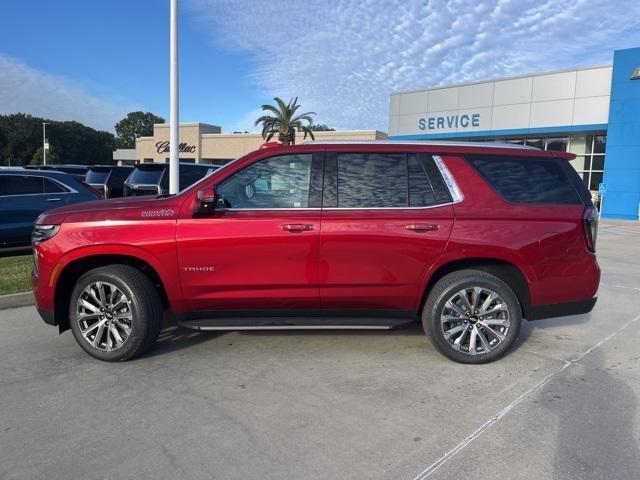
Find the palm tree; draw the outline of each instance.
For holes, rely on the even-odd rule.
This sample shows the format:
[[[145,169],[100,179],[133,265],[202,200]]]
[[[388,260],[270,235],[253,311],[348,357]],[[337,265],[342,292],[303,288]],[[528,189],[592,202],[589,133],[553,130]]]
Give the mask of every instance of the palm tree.
[[[295,139],[296,131],[304,132],[304,139],[309,135],[313,141],[315,138],[311,128],[313,121],[312,115],[316,112],[308,112],[296,115],[301,106],[297,103],[298,97],[292,98],[287,105],[278,97],[274,97],[277,106],[265,104],[261,107],[263,111],[271,112],[274,115],[263,115],[254,122],[256,126],[262,123],[262,135],[265,141],[269,141],[277,132],[278,136],[278,141],[285,145],[295,145]]]

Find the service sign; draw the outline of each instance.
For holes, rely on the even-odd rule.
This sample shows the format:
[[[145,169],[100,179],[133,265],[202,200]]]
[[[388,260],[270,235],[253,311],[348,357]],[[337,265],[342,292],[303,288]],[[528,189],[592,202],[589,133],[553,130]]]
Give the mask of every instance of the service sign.
[[[480,126],[480,113],[472,113],[470,114],[438,116],[431,116],[420,118],[418,121],[418,128],[421,130],[427,130],[431,131],[438,130],[454,130],[471,128]]]

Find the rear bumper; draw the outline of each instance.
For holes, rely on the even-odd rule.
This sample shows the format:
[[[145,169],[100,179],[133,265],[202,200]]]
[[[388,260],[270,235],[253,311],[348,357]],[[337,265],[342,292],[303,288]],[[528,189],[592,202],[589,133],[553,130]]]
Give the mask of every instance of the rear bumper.
[[[584,314],[588,313],[592,311],[597,301],[597,296],[590,299],[572,302],[546,305],[530,306],[525,315],[526,320],[537,320],[565,316]]]

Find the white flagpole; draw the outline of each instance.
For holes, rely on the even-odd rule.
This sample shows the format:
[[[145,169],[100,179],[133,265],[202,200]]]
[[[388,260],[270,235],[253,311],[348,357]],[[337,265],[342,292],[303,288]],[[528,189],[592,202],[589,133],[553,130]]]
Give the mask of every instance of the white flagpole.
[[[170,116],[170,151],[169,174],[169,193],[174,194],[178,192],[179,188],[179,160],[178,156],[179,144],[179,119],[178,78],[178,7],[177,0],[170,0]]]

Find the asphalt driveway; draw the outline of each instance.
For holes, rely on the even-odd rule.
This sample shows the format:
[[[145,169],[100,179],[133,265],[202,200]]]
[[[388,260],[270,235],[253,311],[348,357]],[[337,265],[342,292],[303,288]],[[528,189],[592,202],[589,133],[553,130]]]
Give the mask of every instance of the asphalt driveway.
[[[0,311],[0,479],[188,478],[193,479],[425,478],[518,479],[639,479],[640,467],[640,224],[606,223],[599,232],[599,257],[603,272],[599,301],[592,315],[531,322],[525,325],[520,343],[510,355],[492,365],[474,366],[454,364],[437,353],[418,327],[388,332],[321,332],[187,333],[173,329],[162,332],[158,347],[145,357],[123,364],[104,364],[84,354],[68,333],[58,337],[56,330],[43,324],[32,306]]]

